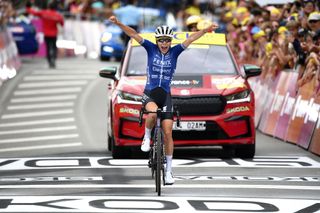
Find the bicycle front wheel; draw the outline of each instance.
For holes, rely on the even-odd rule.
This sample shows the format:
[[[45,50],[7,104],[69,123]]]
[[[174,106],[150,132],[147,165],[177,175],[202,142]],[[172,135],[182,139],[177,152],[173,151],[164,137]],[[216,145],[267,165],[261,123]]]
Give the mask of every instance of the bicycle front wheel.
[[[156,136],[156,176],[155,180],[156,186],[156,191],[158,194],[159,197],[161,194],[161,174],[162,168],[161,170],[162,164],[161,160],[162,161],[161,157],[162,153],[162,138],[161,131],[157,131]]]

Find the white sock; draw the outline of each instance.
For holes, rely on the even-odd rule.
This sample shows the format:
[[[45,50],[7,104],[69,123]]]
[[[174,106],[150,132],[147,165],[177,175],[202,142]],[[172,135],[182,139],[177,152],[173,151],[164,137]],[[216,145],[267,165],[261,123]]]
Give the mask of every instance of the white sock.
[[[146,127],[145,129],[145,133],[144,137],[150,139],[151,137],[151,131],[153,130]]]
[[[172,155],[166,155],[166,172],[171,172],[172,170]]]

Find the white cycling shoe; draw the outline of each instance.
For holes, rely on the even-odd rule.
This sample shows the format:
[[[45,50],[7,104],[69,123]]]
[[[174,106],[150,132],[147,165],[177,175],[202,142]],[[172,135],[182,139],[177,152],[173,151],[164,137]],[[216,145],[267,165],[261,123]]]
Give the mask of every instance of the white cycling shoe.
[[[173,177],[172,172],[166,172],[165,175],[165,185],[170,185],[174,184],[175,181]]]
[[[144,152],[149,152],[150,150],[150,139],[146,138],[144,138],[141,145],[141,150]]]

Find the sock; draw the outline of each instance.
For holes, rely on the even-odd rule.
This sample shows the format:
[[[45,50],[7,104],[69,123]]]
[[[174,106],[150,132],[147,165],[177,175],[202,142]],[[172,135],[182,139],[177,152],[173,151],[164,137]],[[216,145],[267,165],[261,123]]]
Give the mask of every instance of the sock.
[[[151,137],[151,131],[153,130],[146,127],[145,129],[145,133],[144,137],[150,139]]]
[[[172,155],[166,155],[166,172],[171,172],[172,170]]]

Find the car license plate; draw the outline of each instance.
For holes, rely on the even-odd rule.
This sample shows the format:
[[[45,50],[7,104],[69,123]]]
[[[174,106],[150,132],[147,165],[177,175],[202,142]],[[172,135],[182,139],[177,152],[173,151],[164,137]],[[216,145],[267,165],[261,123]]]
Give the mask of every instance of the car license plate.
[[[182,131],[196,130],[197,131],[205,131],[206,127],[206,125],[205,121],[180,121],[180,127],[177,127],[177,125],[176,121],[174,121],[173,126],[173,130]]]

